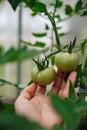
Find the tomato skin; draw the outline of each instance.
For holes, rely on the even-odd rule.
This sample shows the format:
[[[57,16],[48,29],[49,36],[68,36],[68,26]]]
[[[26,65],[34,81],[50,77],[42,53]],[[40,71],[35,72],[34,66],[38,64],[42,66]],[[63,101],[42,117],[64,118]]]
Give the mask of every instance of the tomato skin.
[[[61,70],[63,72],[70,72],[74,70],[75,70],[79,63],[79,58],[77,54],[75,53],[61,52],[60,52],[56,55],[55,59],[55,63],[59,70]]]
[[[33,81],[34,82],[40,85],[46,86],[47,85],[51,83],[52,83],[56,76],[56,72],[55,71],[52,67],[45,68],[44,70],[39,70],[37,66],[35,66],[32,71],[31,76],[31,77]]]

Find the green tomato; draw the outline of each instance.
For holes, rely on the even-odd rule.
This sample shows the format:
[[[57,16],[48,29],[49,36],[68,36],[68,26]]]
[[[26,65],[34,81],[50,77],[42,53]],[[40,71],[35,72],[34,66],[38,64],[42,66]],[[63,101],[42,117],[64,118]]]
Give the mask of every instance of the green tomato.
[[[74,70],[75,70],[79,63],[79,58],[77,54],[75,53],[61,52],[60,52],[56,55],[55,59],[55,63],[59,70],[61,70],[63,72],[70,72]]]
[[[31,76],[31,80],[32,78],[33,82],[37,83],[37,84],[45,86],[51,83],[52,83],[56,76],[56,73],[54,69],[55,68],[49,67],[42,70],[39,70],[37,66],[35,66],[32,71]]]

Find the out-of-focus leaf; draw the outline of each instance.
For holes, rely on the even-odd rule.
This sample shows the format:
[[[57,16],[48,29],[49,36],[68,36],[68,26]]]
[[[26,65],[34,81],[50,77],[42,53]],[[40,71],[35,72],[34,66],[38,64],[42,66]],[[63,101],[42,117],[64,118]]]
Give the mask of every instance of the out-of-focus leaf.
[[[82,8],[82,0],[78,0],[75,6],[75,11],[77,14],[79,10],[80,11]]]
[[[87,16],[87,11],[85,11],[80,15],[83,16]]]
[[[54,65],[55,65],[55,56],[51,56],[51,64]]]
[[[14,11],[15,11],[21,1],[22,0],[8,0],[8,1],[11,5]]]
[[[43,47],[42,48],[46,46],[46,44],[44,42],[36,41],[35,46],[39,47]]]
[[[87,89],[87,75],[82,75],[81,80],[81,87],[85,89]]]
[[[7,52],[0,57],[0,64],[10,61],[9,62],[15,61],[13,60],[17,60],[18,56],[18,52],[15,48],[11,47]]]
[[[66,15],[67,15],[71,16],[73,12],[73,10],[71,6],[70,5],[66,5],[65,7],[65,11]]]
[[[69,94],[69,101],[73,104],[77,103],[76,102],[76,96],[74,87],[71,81],[70,81]]]
[[[49,27],[47,23],[45,26],[46,31],[47,30],[49,30]]]
[[[13,48],[11,48],[4,54],[0,57],[0,63],[1,65],[8,62],[14,62],[20,60],[24,60],[28,58],[32,58],[40,54],[41,53],[43,53],[47,51],[47,49],[40,50],[34,49],[29,49],[25,46],[23,47],[19,50],[16,49],[12,47]]]
[[[23,41],[21,42],[23,43],[33,47],[38,47],[42,48],[46,46],[47,45],[43,42],[37,41],[33,44],[29,42]]]
[[[74,109],[77,113],[81,113],[82,112],[87,111],[87,102],[82,102],[84,103],[79,103],[75,105]]]
[[[13,104],[3,103],[4,107],[3,112],[6,114],[15,114],[15,112]]]
[[[36,12],[32,12],[31,15],[33,17],[37,15],[37,13]]]
[[[4,49],[1,45],[0,47],[0,56],[2,56],[4,52]]]
[[[4,105],[0,99],[0,111],[1,113],[4,109]]]
[[[83,74],[87,76],[87,53],[84,59],[83,65],[82,66],[82,70]]]
[[[61,20],[61,16],[59,15],[55,15],[55,19],[56,17],[60,22]]]
[[[71,124],[75,125],[76,121],[75,123],[76,118],[75,114],[73,110],[73,106],[71,104],[68,100],[64,100],[60,98],[57,96],[52,96],[51,100],[54,108],[55,108],[58,113],[58,115],[59,113],[65,122],[66,123],[70,125]],[[73,125],[73,127],[74,127],[74,126]]]
[[[17,116],[13,114],[0,114],[0,130],[19,130],[17,129],[24,130],[44,130],[44,128],[37,124],[38,123],[30,122],[26,119],[22,117]]]
[[[64,3],[60,0],[58,0],[57,4],[56,5],[57,8],[61,8],[63,4]]]
[[[80,43],[81,47],[81,51],[84,56],[84,54],[86,49],[87,43],[87,39],[84,40]]]
[[[52,130],[64,130],[62,128],[57,125],[55,125]]]
[[[47,33],[33,33],[32,32],[33,36],[38,37],[43,37],[47,35]]]
[[[21,1],[25,3],[27,7],[31,8],[33,11],[33,9],[38,1],[39,0],[23,0]]]
[[[34,12],[38,12],[43,13],[47,12],[46,5],[40,2],[37,2],[34,7],[33,10]]]
[[[18,57],[18,60],[23,60],[28,58],[32,58],[37,56],[42,53],[44,53],[48,50],[47,49],[39,50],[33,49],[29,49],[31,50],[27,50],[21,51]]]
[[[62,33],[59,33],[59,37],[62,37],[68,34],[69,33],[64,33],[66,32]]]
[[[54,3],[50,3],[50,6],[54,6],[55,4]]]
[[[75,83],[74,87],[75,85],[75,89],[80,83],[80,80],[79,80],[82,74],[82,64],[81,64],[77,66],[76,71],[77,74]]]
[[[74,49],[76,42],[76,35],[73,41],[72,46]]]

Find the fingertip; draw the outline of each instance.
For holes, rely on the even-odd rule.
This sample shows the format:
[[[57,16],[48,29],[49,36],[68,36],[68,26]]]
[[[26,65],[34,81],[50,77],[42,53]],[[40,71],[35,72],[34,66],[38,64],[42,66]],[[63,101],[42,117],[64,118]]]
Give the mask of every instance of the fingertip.
[[[37,89],[37,84],[36,83],[32,83],[32,84],[28,86],[21,92],[21,96],[26,97],[24,98],[29,99],[33,96],[34,96],[35,93]]]
[[[76,79],[77,74],[76,71],[72,71],[69,76],[69,78],[70,80],[75,79]]]

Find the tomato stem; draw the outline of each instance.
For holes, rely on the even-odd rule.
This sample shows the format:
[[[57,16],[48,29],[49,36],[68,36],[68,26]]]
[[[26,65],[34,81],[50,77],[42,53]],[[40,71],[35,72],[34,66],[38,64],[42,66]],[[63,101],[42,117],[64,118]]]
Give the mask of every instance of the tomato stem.
[[[37,62],[35,59],[32,59],[36,64],[39,70],[42,70],[48,67],[49,63],[48,59],[47,58],[46,56],[45,59],[42,61],[39,60],[39,58]]]
[[[34,59],[32,59],[36,64],[39,70],[42,70],[43,68],[43,66]]]
[[[57,54],[57,53],[61,51],[56,51],[52,53],[47,56],[47,58],[48,58],[53,55]]]
[[[46,14],[48,17],[52,25],[55,35],[57,46],[59,51],[62,51],[61,45],[58,33],[55,21],[53,17],[47,12],[46,13]]]

